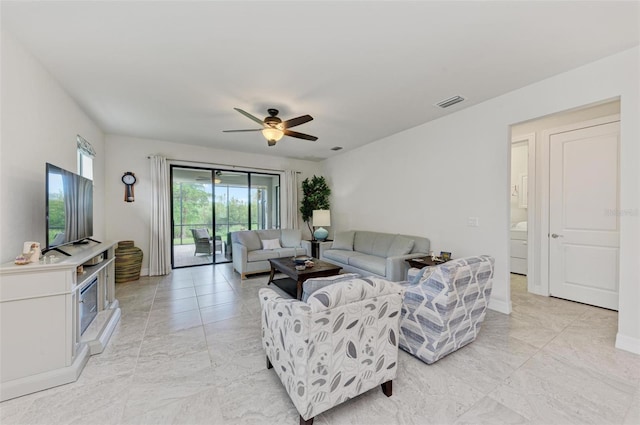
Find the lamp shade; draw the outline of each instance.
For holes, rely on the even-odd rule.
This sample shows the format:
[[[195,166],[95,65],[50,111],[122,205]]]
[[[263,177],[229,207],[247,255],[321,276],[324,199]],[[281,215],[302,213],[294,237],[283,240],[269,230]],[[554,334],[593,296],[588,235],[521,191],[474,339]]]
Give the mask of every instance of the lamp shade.
[[[280,129],[275,127],[265,127],[262,131],[263,136],[270,142],[276,142],[280,140],[283,136],[284,134],[283,130]]]
[[[313,235],[315,239],[319,241],[323,241],[327,239],[328,235],[328,231],[320,226],[330,226],[330,210],[313,210],[312,220],[314,227],[318,227],[315,231]]]
[[[314,227],[323,226],[329,226],[331,225],[330,218],[330,211],[328,210],[313,210],[312,221],[313,221],[313,225]]]

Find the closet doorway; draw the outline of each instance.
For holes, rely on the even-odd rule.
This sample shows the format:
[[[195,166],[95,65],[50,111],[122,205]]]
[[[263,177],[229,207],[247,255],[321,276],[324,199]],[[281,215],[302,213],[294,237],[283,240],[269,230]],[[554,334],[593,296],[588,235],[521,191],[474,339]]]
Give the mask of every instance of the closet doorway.
[[[172,268],[178,268],[232,262],[231,235],[234,231],[246,230],[280,228],[280,175],[210,168],[171,165],[172,256]]]

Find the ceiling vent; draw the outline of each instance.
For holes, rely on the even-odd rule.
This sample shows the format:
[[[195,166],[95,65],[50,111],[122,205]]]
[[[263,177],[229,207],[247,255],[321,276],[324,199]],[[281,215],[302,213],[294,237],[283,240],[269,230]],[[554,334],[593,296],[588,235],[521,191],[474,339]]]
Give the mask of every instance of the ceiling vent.
[[[330,149],[333,151],[338,151],[343,149],[343,147],[337,146]]]
[[[461,102],[465,100],[466,99],[460,96],[454,96],[450,98],[449,98],[437,103],[435,106],[437,106],[441,108],[447,108]]]

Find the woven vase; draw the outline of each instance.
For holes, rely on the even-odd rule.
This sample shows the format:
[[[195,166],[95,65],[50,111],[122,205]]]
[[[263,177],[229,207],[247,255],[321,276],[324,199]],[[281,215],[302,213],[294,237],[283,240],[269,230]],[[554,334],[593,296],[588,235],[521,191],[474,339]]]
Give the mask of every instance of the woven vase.
[[[115,261],[115,282],[120,283],[138,280],[140,276],[143,254],[142,250],[139,248],[134,246],[134,241],[120,241],[115,251],[116,258]]]

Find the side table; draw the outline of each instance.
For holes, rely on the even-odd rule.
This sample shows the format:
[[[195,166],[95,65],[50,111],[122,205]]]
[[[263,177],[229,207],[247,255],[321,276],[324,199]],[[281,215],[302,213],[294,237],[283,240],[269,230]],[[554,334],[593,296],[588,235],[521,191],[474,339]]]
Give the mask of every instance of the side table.
[[[309,241],[311,244],[311,256],[314,258],[319,259],[319,253],[320,255],[319,248],[320,244],[324,242],[333,242],[333,240],[327,239],[323,241],[313,240]]]
[[[445,261],[432,260],[430,256],[424,256],[426,257],[421,257],[404,260],[408,262],[410,267],[420,269],[429,266],[433,266],[445,263]]]

